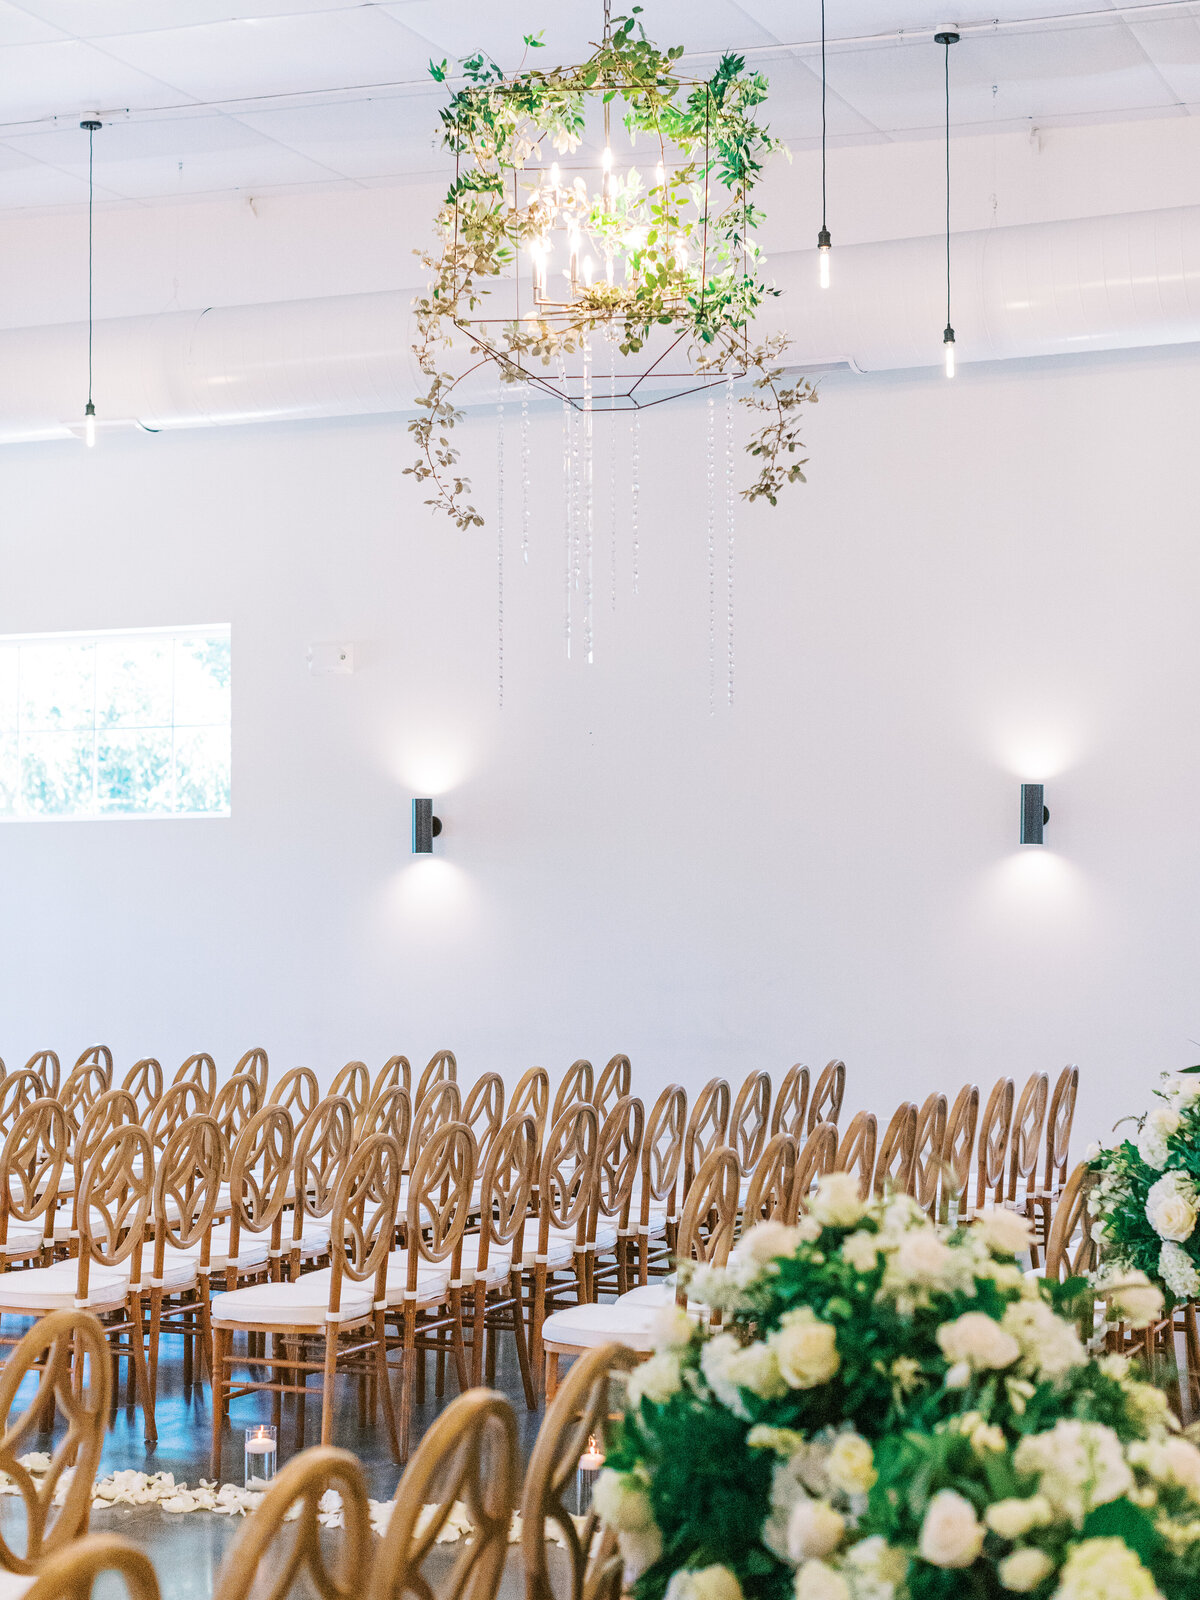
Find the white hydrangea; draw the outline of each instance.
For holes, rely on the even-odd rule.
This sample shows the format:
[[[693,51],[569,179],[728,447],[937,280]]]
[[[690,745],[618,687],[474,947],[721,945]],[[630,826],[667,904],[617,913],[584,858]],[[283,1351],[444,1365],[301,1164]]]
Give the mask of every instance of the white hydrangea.
[[[730,1333],[720,1333],[707,1341],[702,1348],[700,1366],[704,1379],[716,1399],[736,1416],[748,1421],[739,1388],[730,1367],[740,1353],[741,1348],[736,1338]]]
[[[795,1600],[852,1600],[850,1588],[842,1574],[821,1559],[809,1559],[797,1571],[794,1583]]]
[[[742,1600],[743,1591],[736,1576],[728,1567],[718,1564],[699,1569],[687,1569],[678,1571],[672,1575],[667,1587],[665,1600]]]
[[[844,1238],[841,1248],[842,1255],[856,1271],[865,1273],[871,1271],[875,1268],[880,1251],[878,1239],[876,1235],[864,1230],[858,1230]]]
[[[775,1351],[764,1342],[756,1341],[741,1349],[726,1362],[725,1379],[763,1399],[777,1399],[787,1393],[788,1385],[782,1376]]]
[[[1017,1256],[1029,1250],[1031,1239],[1031,1227],[1027,1218],[1004,1207],[997,1207],[982,1214],[974,1225],[984,1243],[990,1250],[1003,1255]]]
[[[889,1545],[883,1536],[873,1535],[850,1547],[843,1558],[843,1569],[848,1573],[855,1600],[896,1600],[907,1573],[909,1560],[905,1551]]]
[[[1164,1092],[1177,1107],[1187,1107],[1200,1095],[1200,1074],[1183,1074],[1172,1076],[1164,1075]]]
[[[776,1259],[789,1257],[794,1254],[799,1238],[798,1230],[776,1220],[760,1222],[749,1229],[739,1241],[733,1255],[751,1262],[760,1270]]]
[[[1189,1441],[1176,1435],[1161,1441],[1139,1441],[1130,1447],[1130,1458],[1159,1482],[1176,1484],[1186,1490],[1194,1499],[1200,1501],[1200,1449]]]
[[[1151,1573],[1144,1567],[1138,1555],[1118,1537],[1083,1540],[1071,1550],[1061,1571],[1053,1600],[1162,1600]]]
[[[1167,1136],[1148,1119],[1139,1132],[1136,1142],[1138,1152],[1145,1164],[1153,1170],[1161,1171],[1166,1167],[1169,1157]]]
[[[1087,1353],[1074,1326],[1058,1315],[1042,1299],[1023,1300],[1006,1307],[1002,1325],[1013,1337],[1020,1348],[1022,1372],[1041,1378],[1059,1377],[1072,1368],[1087,1363]]]
[[[988,1527],[1000,1537],[1010,1541],[1018,1540],[1035,1528],[1049,1525],[1054,1519],[1054,1512],[1048,1500],[1042,1495],[1035,1495],[1027,1498],[1010,1498],[994,1502],[985,1509],[984,1519]]]
[[[1159,1275],[1171,1293],[1179,1300],[1191,1300],[1200,1295],[1200,1274],[1189,1255],[1179,1244],[1172,1241],[1165,1241],[1161,1247],[1158,1265]]]
[[[823,1175],[819,1180],[816,1192],[809,1205],[810,1213],[825,1226],[852,1228],[865,1215],[866,1207],[860,1195],[858,1179],[846,1171],[835,1171]]]
[[[833,1553],[842,1542],[846,1527],[845,1518],[824,1500],[806,1498],[797,1502],[789,1519],[787,1533],[787,1545],[792,1560],[798,1563],[809,1558],[823,1558]]]
[[[790,1388],[806,1389],[830,1381],[840,1366],[835,1330],[831,1325],[818,1319],[810,1308],[804,1307],[784,1314],[777,1329],[770,1334],[767,1342],[775,1355],[784,1380]]]
[[[1116,1433],[1104,1425],[1067,1418],[1045,1433],[1026,1436],[1018,1445],[1013,1458],[1018,1473],[1038,1476],[1040,1490],[1056,1512],[1080,1527],[1089,1509],[1123,1496],[1133,1485],[1133,1478]]]
[[[1196,1226],[1197,1218],[1196,1192],[1187,1176],[1179,1171],[1171,1171],[1155,1182],[1148,1191],[1145,1207],[1146,1218],[1160,1238],[1180,1243],[1190,1237]]]
[[[655,1350],[660,1352],[682,1350],[688,1346],[695,1330],[695,1323],[683,1308],[672,1302],[656,1312],[651,1327],[651,1336]]]
[[[636,1408],[644,1397],[656,1404],[664,1404],[680,1391],[682,1381],[681,1362],[678,1354],[668,1350],[654,1355],[634,1369],[629,1375],[627,1383],[628,1404]]]
[[[603,1468],[597,1477],[592,1493],[592,1504],[600,1520],[615,1529],[634,1533],[643,1532],[654,1526],[653,1511],[643,1483],[636,1476]]]
[[[938,1344],[946,1360],[953,1365],[964,1363],[973,1371],[1005,1369],[1016,1362],[1022,1353],[1022,1348],[1015,1337],[990,1316],[977,1312],[970,1312],[939,1326],[936,1336]]]
[[[1004,1558],[998,1565],[997,1574],[1001,1586],[1008,1591],[1018,1593],[1028,1593],[1037,1588],[1054,1570],[1054,1563],[1044,1550],[1032,1546],[1017,1549]]]

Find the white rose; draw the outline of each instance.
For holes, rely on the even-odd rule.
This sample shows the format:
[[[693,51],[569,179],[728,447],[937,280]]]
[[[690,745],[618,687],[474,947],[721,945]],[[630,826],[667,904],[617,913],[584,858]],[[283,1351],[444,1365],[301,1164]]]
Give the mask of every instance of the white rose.
[[[627,1386],[628,1404],[635,1408],[644,1397],[655,1404],[665,1404],[681,1389],[681,1367],[678,1355],[670,1351],[663,1351],[651,1357],[632,1371],[629,1376]]]
[[[1166,1090],[1178,1106],[1190,1105],[1200,1094],[1200,1074],[1183,1074],[1167,1080]]]
[[[948,1363],[954,1365],[965,1361],[974,1371],[1003,1369],[1017,1361],[1021,1354],[1021,1347],[1015,1338],[996,1321],[984,1313],[970,1312],[939,1326],[936,1336],[938,1344]]]
[[[998,1576],[1002,1587],[1012,1592],[1027,1593],[1038,1587],[1054,1569],[1054,1563],[1045,1552],[1035,1547],[1026,1547],[1013,1552],[999,1563]]]
[[[1161,1291],[1153,1285],[1142,1271],[1130,1270],[1120,1273],[1115,1281],[1102,1284],[1103,1291],[1109,1303],[1109,1320],[1123,1321],[1135,1329],[1146,1328],[1161,1317],[1164,1303]]]
[[[1028,1498],[1010,1498],[992,1503],[985,1510],[984,1519],[988,1527],[1002,1538],[1012,1541],[1022,1537],[1033,1528],[1048,1525],[1053,1519],[1053,1511],[1044,1496],[1036,1495]]]
[[[793,1561],[799,1562],[810,1557],[822,1558],[832,1553],[841,1542],[845,1531],[845,1519],[824,1500],[805,1499],[797,1502],[788,1521],[787,1540],[789,1553]]]
[[[862,1229],[847,1236],[843,1241],[841,1248],[842,1255],[856,1271],[864,1273],[875,1269],[879,1253],[879,1246],[877,1236]]]
[[[665,1600],[742,1600],[742,1589],[736,1575],[725,1565],[713,1565],[699,1569],[677,1571],[671,1578],[666,1591]]]
[[[1045,1433],[1024,1436],[1014,1452],[1013,1462],[1018,1474],[1038,1474],[1040,1490],[1058,1515],[1080,1527],[1091,1508],[1122,1497],[1134,1484],[1119,1438],[1112,1429],[1100,1424],[1064,1419]]]
[[[1074,1326],[1056,1314],[1050,1306],[1040,1299],[1029,1299],[1013,1304],[1006,1308],[1002,1326],[1018,1343],[1022,1356],[1021,1371],[1042,1377],[1057,1377],[1087,1361],[1087,1353]]]
[[[740,1352],[740,1346],[733,1334],[721,1333],[705,1342],[701,1351],[701,1371],[708,1386],[717,1400],[736,1415],[745,1419],[746,1414],[741,1398],[739,1386],[731,1375],[731,1366]]]
[[[825,1466],[830,1483],[848,1496],[867,1493],[877,1480],[877,1473],[874,1467],[872,1447],[864,1437],[853,1431],[840,1433],[832,1444]]]
[[[841,1366],[832,1325],[819,1321],[809,1307],[784,1314],[780,1328],[770,1335],[768,1342],[776,1357],[780,1373],[789,1387],[803,1389],[815,1387],[830,1380]]]
[[[1071,1549],[1059,1576],[1059,1585],[1052,1600],[1162,1600],[1151,1573],[1145,1568],[1136,1552],[1118,1537],[1104,1537],[1084,1540]]]
[[[935,1494],[927,1507],[919,1537],[918,1552],[926,1562],[944,1568],[964,1568],[972,1565],[981,1552],[985,1531],[969,1501],[953,1490],[943,1490]]]
[[[1170,1479],[1188,1491],[1194,1499],[1200,1500],[1200,1449],[1189,1441],[1178,1437],[1171,1437],[1162,1445],[1162,1462]]]
[[[891,1546],[881,1535],[872,1535],[849,1547],[843,1559],[844,1565],[863,1581],[855,1584],[856,1596],[861,1595],[862,1600],[893,1600],[907,1573],[909,1562],[904,1550]]]
[[[975,1226],[983,1242],[994,1253],[1012,1256],[1020,1255],[1030,1248],[1031,1230],[1028,1219],[1002,1206],[983,1214]]]
[[[852,1228],[865,1215],[866,1207],[860,1195],[858,1179],[849,1173],[837,1171],[825,1174],[819,1179],[818,1186],[809,1206],[812,1215],[824,1226]]]
[[[604,1468],[597,1477],[592,1493],[592,1503],[598,1517],[606,1524],[616,1529],[634,1533],[643,1532],[655,1525],[650,1500],[639,1482],[631,1475]]]
[[[820,1559],[809,1559],[798,1569],[794,1582],[795,1600],[851,1600],[851,1591],[846,1581],[838,1571]]]
[[[730,1358],[725,1369],[728,1380],[764,1399],[777,1399],[787,1393],[788,1385],[781,1374],[775,1351],[763,1342],[754,1342]]]
[[[659,1529],[655,1525],[641,1532],[621,1531],[616,1535],[624,1566],[623,1574],[625,1586],[630,1588],[643,1573],[659,1559],[662,1553],[662,1538]]]
[[[772,1220],[759,1223],[750,1228],[739,1241],[735,1253],[740,1257],[751,1261],[760,1269],[773,1260],[793,1256],[799,1238],[797,1230],[782,1223]]]
[[[1194,1196],[1184,1181],[1176,1173],[1167,1173],[1150,1187],[1145,1204],[1145,1216],[1160,1238],[1178,1243],[1188,1239],[1196,1227],[1197,1213]]]
[[[651,1336],[656,1351],[681,1350],[690,1344],[696,1325],[684,1309],[673,1302],[664,1306],[656,1313],[651,1326]]]
[[[938,1287],[954,1266],[954,1253],[937,1235],[933,1228],[917,1228],[905,1234],[895,1255],[895,1272],[904,1282],[932,1287]]]
[[[796,1232],[798,1241],[811,1243],[820,1237],[822,1230],[822,1225],[814,1216],[806,1213],[799,1218],[796,1228]]]

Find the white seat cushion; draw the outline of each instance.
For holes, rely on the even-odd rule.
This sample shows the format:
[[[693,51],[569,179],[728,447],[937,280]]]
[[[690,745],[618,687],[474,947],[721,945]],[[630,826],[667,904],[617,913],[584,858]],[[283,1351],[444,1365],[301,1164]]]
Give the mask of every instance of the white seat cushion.
[[[7,1240],[0,1248],[0,1254],[6,1257],[23,1258],[36,1255],[42,1248],[43,1234],[40,1228],[30,1227],[20,1227],[10,1223]]]
[[[195,1287],[198,1281],[198,1256],[168,1248],[164,1253],[164,1263],[161,1278],[156,1278],[154,1272],[154,1244],[147,1244],[143,1249],[140,1273],[136,1287],[144,1288],[157,1287],[171,1293],[176,1293]]]
[[[509,1245],[498,1245],[494,1241],[490,1243],[483,1281],[490,1287],[506,1282],[511,1270],[511,1249]],[[465,1285],[472,1285],[479,1277],[478,1259],[483,1235],[475,1233],[464,1236],[462,1261],[463,1281]]]
[[[548,1234],[547,1265],[552,1270],[560,1270],[571,1265],[575,1257],[576,1236],[574,1232],[567,1233],[551,1228]],[[536,1266],[538,1250],[538,1223],[534,1220],[527,1223],[525,1229],[522,1264],[526,1269]]]
[[[418,1260],[416,1291],[418,1302],[439,1301],[446,1295],[451,1276],[450,1263],[436,1264]],[[409,1264],[407,1250],[397,1250],[389,1253],[387,1271],[386,1296],[389,1307],[403,1303],[408,1283]]]
[[[330,1228],[325,1224],[310,1220],[303,1225],[299,1243],[285,1230],[283,1245],[284,1253],[288,1254],[298,1248],[302,1258],[311,1258],[323,1255],[328,1252],[330,1240]]]
[[[545,1320],[542,1330],[543,1341],[548,1346],[562,1346],[573,1349],[593,1347],[614,1341],[637,1351],[650,1351],[653,1347],[652,1331],[658,1312],[657,1306],[625,1305],[588,1303],[559,1310]]]
[[[0,1600],[19,1600],[29,1589],[35,1581],[37,1574],[20,1574],[0,1569]]]
[[[267,1233],[256,1234],[241,1230],[239,1234],[238,1257],[234,1264],[240,1270],[248,1270],[266,1264],[269,1258],[270,1237]],[[212,1227],[210,1239],[210,1270],[223,1271],[229,1263],[229,1256],[231,1226],[228,1222]],[[198,1262],[202,1252],[202,1244],[198,1242],[177,1253],[191,1257]]]
[[[656,1310],[675,1303],[676,1287],[673,1273],[669,1278],[662,1278],[644,1285],[640,1285],[618,1297],[616,1305]],[[689,1313],[707,1315],[709,1310],[700,1303],[688,1301]]]
[[[78,1261],[69,1260],[42,1267],[12,1271],[0,1275],[0,1310],[45,1312],[75,1307],[78,1276]],[[123,1267],[105,1268],[93,1262],[89,1269],[87,1308],[99,1310],[115,1309],[124,1303],[128,1289],[128,1273]]]
[[[212,1302],[212,1320],[215,1325],[289,1326],[304,1327],[320,1326],[330,1319],[345,1323],[365,1321],[372,1313],[372,1295],[360,1286],[343,1280],[340,1298],[340,1309],[335,1319],[328,1316],[329,1282],[322,1272],[303,1276],[295,1283],[263,1283],[216,1295]]]
[[[618,1225],[616,1220],[597,1221],[594,1247],[598,1253],[614,1249],[617,1243],[618,1235]]]

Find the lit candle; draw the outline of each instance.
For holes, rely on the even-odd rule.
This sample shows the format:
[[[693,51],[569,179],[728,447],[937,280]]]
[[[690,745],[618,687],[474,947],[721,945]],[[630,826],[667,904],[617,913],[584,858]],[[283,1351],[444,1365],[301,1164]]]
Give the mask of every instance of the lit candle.
[[[656,166],[656,185],[661,188],[665,185],[666,178],[664,165],[661,159]]]
[[[598,1472],[604,1465],[605,1457],[599,1450],[597,1442],[594,1437],[590,1437],[587,1451],[581,1457],[579,1463],[579,1470],[584,1471]]]
[[[590,256],[585,256],[583,263],[583,271],[585,286],[590,288],[593,282],[594,270],[594,262]]]

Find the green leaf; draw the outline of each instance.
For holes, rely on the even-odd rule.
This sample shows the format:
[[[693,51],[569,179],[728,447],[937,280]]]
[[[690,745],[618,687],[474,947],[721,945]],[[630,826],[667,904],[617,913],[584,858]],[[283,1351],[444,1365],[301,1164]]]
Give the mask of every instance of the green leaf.
[[[1161,1540],[1148,1513],[1127,1499],[1118,1499],[1096,1507],[1085,1518],[1082,1530],[1083,1538],[1117,1537],[1121,1539],[1142,1558],[1145,1563],[1150,1563],[1161,1547]]]

